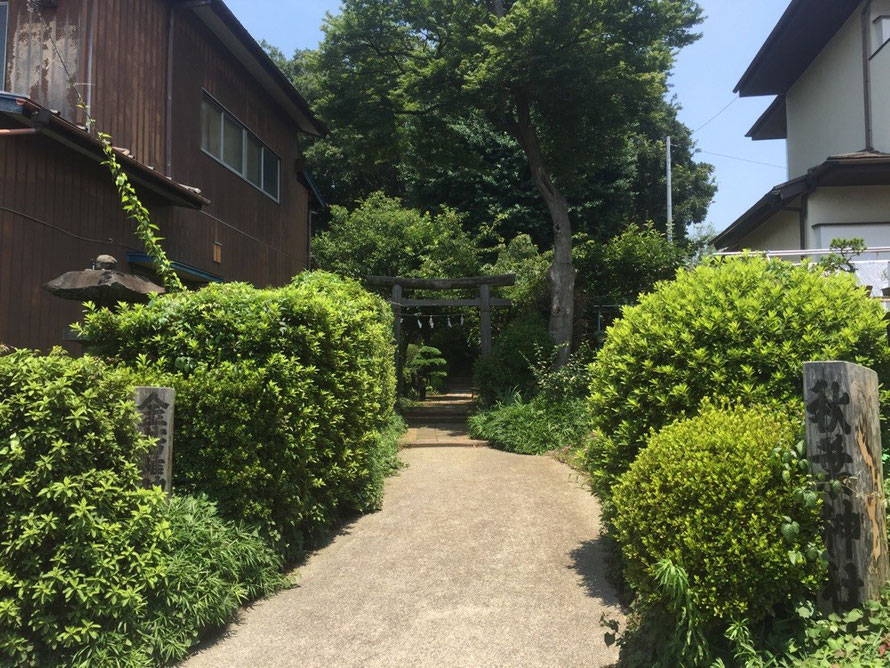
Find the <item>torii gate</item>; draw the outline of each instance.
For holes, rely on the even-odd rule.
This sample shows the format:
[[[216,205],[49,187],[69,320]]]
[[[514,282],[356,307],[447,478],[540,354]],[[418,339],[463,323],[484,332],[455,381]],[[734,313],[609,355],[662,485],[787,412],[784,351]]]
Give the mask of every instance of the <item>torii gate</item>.
[[[368,276],[364,279],[367,286],[392,287],[390,302],[394,312],[394,337],[397,345],[396,358],[397,378],[401,380],[401,356],[402,332],[401,323],[402,309],[416,307],[479,307],[481,330],[481,356],[490,356],[492,342],[491,307],[508,307],[512,305],[511,300],[491,297],[491,287],[514,286],[516,278],[515,273],[505,275],[457,278],[439,278],[429,279],[398,277]],[[404,289],[443,290],[460,289],[463,288],[478,288],[478,297],[473,299],[404,299],[403,294]]]

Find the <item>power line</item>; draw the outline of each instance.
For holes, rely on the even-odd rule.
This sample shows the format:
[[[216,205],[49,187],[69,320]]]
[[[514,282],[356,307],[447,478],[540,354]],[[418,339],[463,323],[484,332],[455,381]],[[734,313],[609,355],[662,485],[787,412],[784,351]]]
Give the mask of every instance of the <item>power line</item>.
[[[770,167],[785,170],[787,167],[783,165],[779,165],[771,163],[767,163],[729,155],[704,150],[700,150],[701,153],[725,158]]]
[[[739,98],[739,96],[736,96],[726,105],[706,122],[691,133],[690,136],[695,134],[715,120],[733,105]]]

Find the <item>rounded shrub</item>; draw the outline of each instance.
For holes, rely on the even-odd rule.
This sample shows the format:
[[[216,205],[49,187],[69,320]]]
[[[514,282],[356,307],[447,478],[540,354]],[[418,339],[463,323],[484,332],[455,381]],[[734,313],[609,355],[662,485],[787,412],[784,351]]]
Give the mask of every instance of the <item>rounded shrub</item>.
[[[298,557],[303,548],[343,516],[380,507],[384,473],[391,468],[392,454],[381,435],[390,425],[396,400],[391,308],[381,299],[365,291],[357,282],[321,272],[303,273],[283,288],[261,290],[245,284],[217,284],[192,292],[162,295],[143,305],[121,306],[116,313],[98,309],[87,315],[83,329],[95,351],[142,372],[156,375],[177,389],[174,472],[174,485],[179,492],[207,494],[225,517],[257,525],[287,560]]]
[[[599,492],[606,496],[616,477],[629,466],[651,432],[683,416],[693,416],[706,397],[727,397],[749,403],[761,401],[802,401],[802,363],[815,360],[844,360],[868,366],[885,379],[890,368],[887,329],[881,305],[868,297],[851,274],[824,275],[817,268],[754,256],[744,256],[707,262],[692,270],[678,272],[676,280],[660,283],[635,306],[624,309],[622,316],[608,331],[608,337],[592,368],[591,411],[598,437],[592,440],[587,460]]]
[[[614,536],[624,556],[626,577],[643,605],[662,604],[668,597],[662,580],[665,562],[686,572],[689,607],[685,614],[699,618],[702,625],[744,619],[757,623],[775,607],[817,590],[824,573],[819,537],[819,500],[810,489],[809,475],[801,472],[794,455],[801,422],[763,406],[723,409],[707,405],[698,416],[672,424],[656,434],[614,488]]]

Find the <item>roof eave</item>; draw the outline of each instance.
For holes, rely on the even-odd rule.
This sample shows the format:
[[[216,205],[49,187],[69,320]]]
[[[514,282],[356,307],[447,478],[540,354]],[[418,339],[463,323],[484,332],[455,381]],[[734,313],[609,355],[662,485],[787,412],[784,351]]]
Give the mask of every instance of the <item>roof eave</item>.
[[[16,115],[20,122],[27,126],[38,128],[41,134],[99,162],[104,161],[104,143],[98,138],[26,97],[0,92],[0,112]],[[123,169],[134,182],[154,192],[175,205],[198,209],[210,204],[210,201],[195,190],[176,182],[116,148],[115,154]],[[42,120],[39,124],[34,121],[39,114]]]
[[[811,175],[805,175],[779,185],[772,189],[728,227],[711,241],[716,248],[723,250],[738,243],[763,223],[780,211],[790,202],[802,195],[812,191],[815,187]]]
[[[792,0],[733,90],[742,97],[785,94],[861,3],[863,0]]]
[[[890,185],[890,155],[874,152],[862,152],[853,154],[831,156],[821,164],[809,170],[807,174],[777,186],[766,195],[722,232],[712,241],[719,250],[738,244],[749,234],[799,196],[810,193],[819,187],[867,186]]]
[[[756,141],[787,138],[787,112],[785,96],[777,96],[775,100],[771,103],[746,134],[746,136]]]
[[[206,5],[198,5],[192,8],[194,13],[222,42],[288,113],[298,125],[300,131],[310,135],[321,137],[328,135],[329,130],[312,112],[308,104],[288,79],[222,0],[212,0]]]

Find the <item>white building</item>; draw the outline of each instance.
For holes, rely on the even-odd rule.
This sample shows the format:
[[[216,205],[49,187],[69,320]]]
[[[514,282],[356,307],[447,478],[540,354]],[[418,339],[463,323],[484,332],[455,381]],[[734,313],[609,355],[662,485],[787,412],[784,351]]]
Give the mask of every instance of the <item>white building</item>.
[[[793,0],[735,88],[741,96],[775,96],[774,101],[746,135],[755,140],[787,139],[788,181],[776,186],[715,239],[717,249],[731,251],[744,249],[773,250],[825,249],[834,238],[862,237],[869,247],[890,247],[890,44],[890,0]],[[887,285],[887,254],[873,280],[876,289]]]

